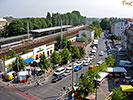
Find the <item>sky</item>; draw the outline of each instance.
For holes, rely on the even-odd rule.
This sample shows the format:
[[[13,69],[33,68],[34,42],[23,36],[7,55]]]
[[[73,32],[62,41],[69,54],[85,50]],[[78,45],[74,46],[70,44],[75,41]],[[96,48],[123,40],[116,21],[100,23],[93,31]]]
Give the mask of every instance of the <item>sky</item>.
[[[112,17],[129,18],[133,18],[133,6],[123,6],[122,3],[123,0],[0,0],[0,17],[7,16],[12,16],[16,18],[33,17],[46,17],[47,12],[55,13],[56,12],[62,13],[71,12],[74,10],[79,10],[82,16],[91,17],[97,17],[101,18],[108,17]],[[133,0],[125,0],[128,1],[133,1]]]

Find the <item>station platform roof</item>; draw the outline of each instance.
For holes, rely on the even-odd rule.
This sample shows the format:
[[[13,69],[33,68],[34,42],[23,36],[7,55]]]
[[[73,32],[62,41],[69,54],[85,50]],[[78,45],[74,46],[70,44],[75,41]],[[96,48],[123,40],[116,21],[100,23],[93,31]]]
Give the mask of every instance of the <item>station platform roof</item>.
[[[42,29],[30,30],[30,32],[41,33],[41,32],[45,32],[53,30],[61,29],[61,26],[57,26],[55,27],[46,28]],[[62,26],[62,28],[68,28],[73,26],[71,25],[66,25]]]

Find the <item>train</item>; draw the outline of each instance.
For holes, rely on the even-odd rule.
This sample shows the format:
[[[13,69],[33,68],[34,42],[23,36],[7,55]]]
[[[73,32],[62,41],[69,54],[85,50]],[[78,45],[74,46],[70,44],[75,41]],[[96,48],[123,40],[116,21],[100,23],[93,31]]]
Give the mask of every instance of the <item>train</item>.
[[[11,47],[16,45],[23,44],[25,42],[27,42],[33,40],[32,36],[31,38],[27,39],[24,39],[20,41],[13,42],[6,44],[4,44],[0,45],[0,49],[7,48],[11,48]]]

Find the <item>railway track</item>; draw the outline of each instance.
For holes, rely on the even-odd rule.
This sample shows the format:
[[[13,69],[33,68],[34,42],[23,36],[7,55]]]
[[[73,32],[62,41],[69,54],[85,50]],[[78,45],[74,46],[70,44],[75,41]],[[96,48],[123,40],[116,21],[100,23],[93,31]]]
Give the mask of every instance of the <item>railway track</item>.
[[[47,44],[51,42],[56,41],[56,36],[60,34],[61,33],[55,33],[57,34],[45,36],[40,38],[40,39],[33,41],[23,45],[21,45],[17,47],[15,47],[10,50],[5,50],[0,52],[0,58],[4,57],[6,54],[6,56],[10,56],[11,55],[11,51],[14,50],[15,50],[17,54],[19,53],[20,55],[25,47],[27,51],[28,50],[29,50],[39,46]],[[70,37],[75,35],[75,36],[79,33],[77,32],[84,29],[88,26],[81,26],[83,27],[79,27],[78,29],[73,30],[66,32],[68,31],[63,32],[63,33],[67,38],[71,38]]]

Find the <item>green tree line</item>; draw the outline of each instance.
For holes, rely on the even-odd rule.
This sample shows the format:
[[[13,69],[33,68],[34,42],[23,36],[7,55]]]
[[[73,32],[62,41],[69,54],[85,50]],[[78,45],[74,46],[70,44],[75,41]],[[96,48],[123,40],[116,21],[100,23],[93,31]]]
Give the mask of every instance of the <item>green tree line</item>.
[[[31,30],[45,28],[57,26],[60,26],[61,24],[61,18],[62,20],[62,24],[65,25],[70,25],[70,24],[74,26],[84,23],[85,23],[87,18],[85,16],[81,16],[80,12],[78,11],[73,11],[71,12],[72,13],[68,12],[64,14],[56,13],[52,13],[52,14],[49,12],[47,12],[46,18],[42,17],[43,18],[25,18],[17,19],[13,20],[10,24],[5,26],[4,30],[1,34],[1,35],[6,37],[10,36],[14,36],[24,34],[27,32],[27,22],[29,22],[29,29]]]

